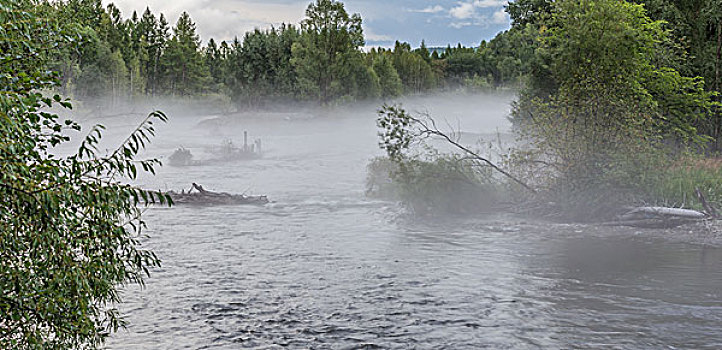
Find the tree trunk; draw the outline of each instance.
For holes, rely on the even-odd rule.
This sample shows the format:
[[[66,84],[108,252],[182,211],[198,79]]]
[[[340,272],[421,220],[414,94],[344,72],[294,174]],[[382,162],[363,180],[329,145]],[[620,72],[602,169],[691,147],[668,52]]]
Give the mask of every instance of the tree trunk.
[[[714,88],[718,93],[720,90],[720,80],[719,76],[720,72],[719,73],[720,67],[720,61],[722,54],[722,21],[717,23],[717,59],[715,60],[714,71]],[[717,98],[719,99],[719,95]]]
[[[69,82],[71,81],[72,75],[72,70],[73,62],[71,58],[64,66],[64,70],[61,82],[61,91],[62,95],[68,95],[69,91],[68,90]]]
[[[721,93],[720,88],[720,62],[722,54],[722,21],[717,23],[717,56],[715,61],[714,70],[714,88],[717,93]],[[722,111],[719,106],[716,106],[714,115],[715,121],[715,151],[720,151],[720,144],[722,137],[722,115]],[[717,95],[717,102],[722,102],[722,96]]]
[[[131,68],[130,73],[130,82],[129,93],[130,91],[128,98],[132,100],[133,94],[134,85],[133,84],[133,68]]]
[[[161,54],[156,53],[154,61],[153,76],[152,88],[151,93],[152,96],[155,97],[158,83],[157,79],[157,68],[160,55]]]

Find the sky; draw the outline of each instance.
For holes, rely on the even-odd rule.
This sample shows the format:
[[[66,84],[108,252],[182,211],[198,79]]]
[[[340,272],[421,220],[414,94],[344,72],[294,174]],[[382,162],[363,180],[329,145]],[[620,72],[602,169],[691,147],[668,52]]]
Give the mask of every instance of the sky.
[[[343,1],[348,12],[362,15],[366,46],[392,47],[395,40],[406,41],[416,48],[424,39],[428,47],[462,44],[466,46],[477,46],[481,41],[493,38],[497,33],[510,27],[509,17],[504,11],[505,0],[351,0]],[[110,1],[104,0],[104,4],[113,1],[127,19],[135,9],[139,15],[148,7],[157,15],[162,12],[173,25],[181,12],[187,11],[196,24],[199,33],[204,42],[212,37],[216,40],[232,40],[235,36],[242,37],[245,32],[258,28],[265,28],[282,23],[299,23],[305,16],[305,10],[312,1],[281,0],[118,0]]]

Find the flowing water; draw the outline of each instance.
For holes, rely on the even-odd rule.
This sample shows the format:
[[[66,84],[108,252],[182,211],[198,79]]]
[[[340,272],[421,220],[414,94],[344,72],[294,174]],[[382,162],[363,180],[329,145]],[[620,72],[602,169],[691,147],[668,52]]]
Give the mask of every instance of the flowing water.
[[[353,114],[248,119],[216,127],[199,127],[197,118],[173,118],[148,153],[163,156],[182,144],[198,155],[228,137],[242,144],[242,130],[248,130],[251,138],[262,137],[266,153],[263,159],[205,166],[161,169],[157,177],[140,179],[144,186],[166,189],[188,188],[195,181],[210,189],[235,193],[266,194],[274,202],[265,206],[239,206],[151,208],[146,214],[149,238],[143,241],[163,259],[163,267],[153,270],[145,289],[127,286],[121,308],[130,325],[107,342],[110,349],[482,349],[588,348],[612,349],[722,349],[722,250],[709,246],[677,243],[655,238],[654,232],[534,222],[502,216],[419,221],[405,215],[396,204],[365,198],[365,166],[371,158],[380,154],[377,145],[373,111]],[[494,100],[474,106],[473,118],[462,121],[465,129],[483,133],[506,128],[505,107],[487,108]],[[443,113],[469,115],[450,102]]]

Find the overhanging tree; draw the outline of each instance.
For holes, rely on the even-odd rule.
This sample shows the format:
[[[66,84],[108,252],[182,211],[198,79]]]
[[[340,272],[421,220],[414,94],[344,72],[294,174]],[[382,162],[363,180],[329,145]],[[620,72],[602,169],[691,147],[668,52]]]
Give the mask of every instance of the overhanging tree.
[[[165,120],[163,113],[153,113],[113,152],[102,156],[97,149],[103,127],[95,126],[81,143],[77,152],[67,157],[54,155],[55,147],[69,141],[68,132],[81,130],[79,124],[49,112],[49,107],[70,108],[69,101],[42,93],[59,86],[58,74],[45,68],[51,51],[67,43],[72,37],[32,0],[10,0],[0,4],[0,92],[0,349],[92,349],[100,347],[106,337],[124,324],[114,304],[120,301],[118,285],[142,282],[150,267],[158,265],[159,260],[152,252],[141,248],[140,234],[145,225],[140,217],[142,205],[153,202],[166,203],[169,199],[164,195],[139,189],[127,184],[122,179],[132,179],[141,171],[153,172],[158,164],[156,160],[137,161],[133,159],[154,134],[154,120]]]

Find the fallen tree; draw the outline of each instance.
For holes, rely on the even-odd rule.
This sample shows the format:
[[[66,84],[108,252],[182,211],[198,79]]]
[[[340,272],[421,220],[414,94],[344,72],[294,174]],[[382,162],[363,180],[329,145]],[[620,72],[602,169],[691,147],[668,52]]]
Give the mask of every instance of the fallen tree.
[[[602,225],[609,226],[624,226],[648,228],[671,228],[694,222],[713,218],[712,216],[699,211],[688,209],[664,207],[647,206],[643,207],[637,207],[631,208],[623,214],[617,216],[616,220],[602,223]]]
[[[192,183],[191,187],[188,191],[182,190],[180,192],[170,191],[166,193],[172,199],[174,204],[210,205],[263,205],[269,203],[267,196],[247,196],[243,194],[232,194],[224,192],[217,192],[206,190],[200,184]]]

